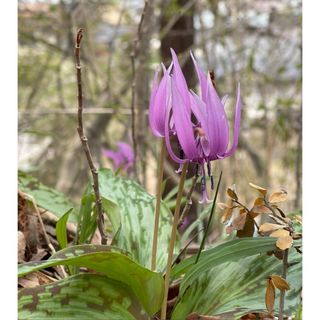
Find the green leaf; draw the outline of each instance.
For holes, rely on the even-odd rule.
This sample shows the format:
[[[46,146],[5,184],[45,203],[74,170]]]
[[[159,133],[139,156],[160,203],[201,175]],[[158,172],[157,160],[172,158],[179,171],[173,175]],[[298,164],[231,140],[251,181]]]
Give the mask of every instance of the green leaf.
[[[80,274],[53,283],[32,288],[28,288],[20,290],[18,304],[20,320],[38,319],[75,320],[101,319],[116,320],[128,319],[129,320],[140,319],[144,320],[148,319],[146,312],[128,286],[120,282],[110,279],[106,276],[94,274]]]
[[[110,278],[128,285],[137,297],[150,316],[160,309],[163,296],[164,286],[164,282],[162,276],[158,273],[153,272],[136,263],[123,251],[114,247],[99,245],[80,245],[67,248],[60,251],[55,254],[49,259],[45,261],[35,262],[29,262],[18,266],[18,275],[22,276],[31,272],[53,266],[62,265],[69,265],[89,268],[101,273]]]
[[[252,312],[266,312],[265,302],[266,278],[273,274],[281,274],[282,262],[274,257],[265,254],[245,257],[236,261],[227,261],[218,265],[215,264],[205,272],[199,273],[195,279],[182,294],[179,295],[179,300],[173,312],[172,320],[176,320],[184,318],[189,314],[193,312],[210,316],[221,316],[222,319],[238,319],[243,315]],[[288,270],[288,275],[287,280],[290,285],[290,289],[286,294],[285,309],[287,314],[292,314],[297,308],[300,302],[301,282],[301,255],[297,254],[292,248],[289,255],[289,262],[293,264]],[[275,309],[278,310],[278,297],[276,297],[276,302]]]
[[[32,176],[24,172],[19,171],[18,176],[19,186],[19,190],[28,194],[34,198],[38,206],[51,212],[55,214],[60,217],[68,210],[72,207],[76,207],[74,205],[64,194],[46,186],[40,182]],[[70,221],[75,222],[76,220],[76,215],[71,213],[70,217]]]
[[[59,243],[61,249],[63,249],[67,247],[67,229],[66,227],[69,216],[73,209],[74,208],[70,208],[57,222],[56,227],[56,237]]]
[[[141,186],[134,181],[113,174],[111,170],[103,169],[99,171],[100,194],[102,198],[104,209],[112,224],[113,234],[119,233],[117,235],[116,245],[121,248],[130,252],[135,260],[146,267],[150,267],[151,263],[151,258],[155,205],[156,199],[145,191]],[[172,219],[172,214],[165,204],[161,203],[158,243],[157,260],[157,269],[162,270],[166,265],[168,245],[170,240]],[[178,251],[178,241],[176,251]]]
[[[196,279],[199,274],[204,273],[214,266],[230,261],[237,261],[243,258],[276,249],[275,242],[276,244],[276,238],[245,238],[228,241],[202,252],[201,256],[197,264],[194,264],[197,256],[193,256],[183,261],[172,269],[172,277],[175,278],[185,273],[185,275],[181,284],[180,289],[181,294],[183,294],[184,290]]]

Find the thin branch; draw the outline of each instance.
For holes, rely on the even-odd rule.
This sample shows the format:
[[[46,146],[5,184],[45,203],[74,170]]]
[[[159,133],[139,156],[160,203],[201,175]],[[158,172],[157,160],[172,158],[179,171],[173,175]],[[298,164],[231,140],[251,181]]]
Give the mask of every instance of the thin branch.
[[[84,133],[83,126],[83,120],[82,116],[83,110],[83,103],[82,82],[81,73],[80,50],[80,45],[84,30],[80,28],[77,33],[75,44],[75,53],[76,65],[77,77],[78,99],[78,127],[77,129],[87,161],[91,171],[93,180],[93,187],[95,195],[96,208],[97,212],[97,223],[98,227],[101,237],[101,244],[107,244],[107,238],[104,231],[104,220],[102,202],[100,195],[99,188],[98,172],[93,162],[87,138]]]

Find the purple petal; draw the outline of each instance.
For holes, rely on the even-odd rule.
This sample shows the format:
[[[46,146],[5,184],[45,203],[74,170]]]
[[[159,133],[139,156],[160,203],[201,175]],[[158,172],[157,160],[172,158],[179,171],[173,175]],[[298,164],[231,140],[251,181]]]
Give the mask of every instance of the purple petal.
[[[241,109],[240,87],[240,82],[238,85],[237,92],[237,96],[236,107],[234,125],[234,131],[233,142],[232,146],[224,155],[224,157],[227,157],[233,155],[238,145],[239,133],[240,129]]]
[[[190,109],[190,105],[188,93],[188,86],[179,63],[177,56],[175,52],[171,47],[170,50],[172,55],[173,63],[173,69],[172,76],[174,80],[175,78],[177,88],[179,91],[181,95],[184,104],[187,109]]]
[[[103,149],[102,152],[104,156],[112,160],[115,169],[119,167],[125,160],[125,158],[118,152],[106,149]]]
[[[206,101],[207,92],[206,94],[207,87],[207,83],[206,76],[202,69],[199,66],[194,57],[192,52],[190,50],[190,54],[194,64],[199,80],[200,84],[201,94],[201,98],[205,103]]]
[[[169,74],[172,68],[172,63],[164,74],[163,78],[162,78],[154,96],[150,103],[149,108],[149,123],[152,131],[155,136],[162,137],[164,136],[165,109],[167,108],[169,89],[168,91]]]
[[[216,158],[216,155],[223,153],[226,149],[228,144],[229,136],[229,130],[225,110],[215,89],[211,82],[210,78],[208,73],[207,83],[208,87],[207,96],[207,107],[208,117],[209,137],[211,152],[212,159]]]
[[[128,144],[124,142],[119,142],[117,143],[119,151],[119,152],[124,155],[124,156],[128,162],[129,163],[133,163],[134,161],[134,153],[132,147]]]
[[[198,154],[195,142],[193,127],[191,120],[191,108],[190,112],[185,106],[181,95],[179,91],[175,80],[173,78],[171,83],[172,89],[172,112],[176,131],[179,142],[187,158],[190,160],[196,159],[198,156]],[[189,92],[185,93],[189,96]]]

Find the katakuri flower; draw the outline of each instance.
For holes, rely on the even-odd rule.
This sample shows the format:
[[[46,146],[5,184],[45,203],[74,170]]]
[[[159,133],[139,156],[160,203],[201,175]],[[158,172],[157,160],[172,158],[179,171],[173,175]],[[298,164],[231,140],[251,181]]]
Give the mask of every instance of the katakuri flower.
[[[191,53],[191,54],[200,84],[200,97],[188,89],[185,78],[184,77],[175,52],[171,49],[173,61],[173,69],[170,75],[171,81],[166,80],[170,85],[170,103],[167,108],[166,112],[165,127],[165,137],[167,149],[169,154],[174,161],[181,164],[187,161],[195,163],[200,167],[202,195],[202,202],[209,202],[205,182],[205,165],[207,165],[207,170],[211,180],[211,186],[213,189],[213,178],[211,172],[210,162],[214,160],[226,158],[234,154],[238,144],[240,125],[241,112],[240,85],[238,85],[235,112],[234,131],[232,147],[228,148],[229,142],[229,128],[225,111],[224,106],[226,98],[220,99],[210,78],[210,74],[206,77]],[[177,156],[173,151],[170,142],[171,129],[169,123],[174,123],[174,134],[176,134],[183,156]],[[193,117],[196,121],[192,122]]]
[[[116,151],[108,149],[102,149],[102,154],[113,161],[113,166],[115,171],[116,170],[121,167],[125,171],[131,171],[129,170],[133,167],[134,159],[134,153],[132,147],[128,144],[124,142],[117,142],[118,150]]]

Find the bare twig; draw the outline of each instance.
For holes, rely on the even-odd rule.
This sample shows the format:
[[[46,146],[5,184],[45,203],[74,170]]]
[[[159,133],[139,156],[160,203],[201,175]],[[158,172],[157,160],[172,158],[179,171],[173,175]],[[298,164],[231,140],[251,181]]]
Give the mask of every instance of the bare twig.
[[[98,227],[101,237],[101,244],[107,244],[107,238],[104,231],[104,220],[102,202],[100,195],[99,188],[98,172],[93,162],[87,138],[84,133],[83,126],[83,120],[82,116],[83,110],[83,101],[82,84],[81,73],[80,50],[80,45],[84,30],[80,28],[77,33],[76,37],[75,46],[75,53],[76,65],[77,77],[78,99],[78,126],[77,130],[82,144],[83,149],[85,154],[92,174],[93,182],[93,187],[95,195],[96,208],[97,212],[97,223]]]

